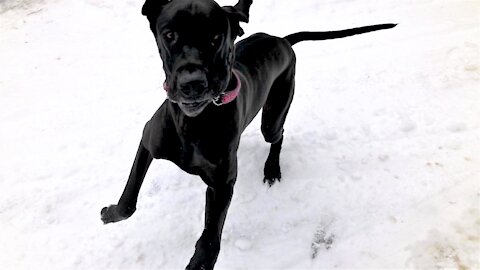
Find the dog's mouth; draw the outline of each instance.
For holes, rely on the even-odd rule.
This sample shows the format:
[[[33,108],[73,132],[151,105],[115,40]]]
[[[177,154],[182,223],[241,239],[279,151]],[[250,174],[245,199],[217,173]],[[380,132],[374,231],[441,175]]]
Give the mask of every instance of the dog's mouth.
[[[194,117],[200,114],[211,101],[212,100],[203,100],[205,101],[185,102],[179,102],[177,103],[180,108],[186,115],[190,117]]]
[[[204,100],[206,101],[189,102],[181,102],[177,104],[184,106],[183,107],[192,109],[200,107],[208,103],[210,101],[208,100]]]

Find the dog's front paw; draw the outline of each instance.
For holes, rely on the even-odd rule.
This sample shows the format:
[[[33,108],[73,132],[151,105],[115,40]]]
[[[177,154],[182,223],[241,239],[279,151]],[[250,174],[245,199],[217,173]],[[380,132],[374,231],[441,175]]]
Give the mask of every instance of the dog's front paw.
[[[209,250],[205,250],[199,251],[197,249],[194,255],[191,259],[189,263],[186,268],[186,270],[213,270],[215,262],[215,261],[208,257],[211,257],[206,253],[210,252]]]
[[[125,211],[121,211],[117,205],[111,205],[107,207],[104,207],[101,211],[101,220],[106,224],[121,221],[126,219],[130,217],[135,211],[135,209],[128,209]]]
[[[188,265],[185,270],[213,270],[218,255],[220,250],[220,239],[214,240],[207,238],[205,232],[197,242],[195,252]]]

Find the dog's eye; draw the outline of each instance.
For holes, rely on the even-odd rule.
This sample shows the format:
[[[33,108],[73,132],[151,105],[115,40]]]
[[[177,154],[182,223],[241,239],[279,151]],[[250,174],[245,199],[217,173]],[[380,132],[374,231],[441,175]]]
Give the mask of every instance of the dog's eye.
[[[212,47],[216,47],[220,44],[221,40],[221,37],[223,37],[219,34],[218,34],[214,36],[211,41],[211,45]]]
[[[168,31],[164,33],[164,37],[166,41],[167,40],[169,42],[173,41],[175,38],[175,33],[172,31]]]

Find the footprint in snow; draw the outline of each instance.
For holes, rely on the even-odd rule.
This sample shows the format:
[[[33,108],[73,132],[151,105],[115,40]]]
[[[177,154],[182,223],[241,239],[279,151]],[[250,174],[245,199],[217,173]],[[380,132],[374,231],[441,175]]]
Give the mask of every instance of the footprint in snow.
[[[243,238],[235,241],[234,245],[239,249],[243,251],[248,250],[250,249],[252,245],[250,241],[247,239]]]
[[[407,118],[402,120],[400,126],[400,130],[405,133],[411,132],[415,130],[417,126],[415,122],[412,120]]]
[[[312,259],[315,259],[321,249],[329,250],[332,246],[334,242],[335,236],[334,234],[330,234],[326,232],[322,229],[318,229],[315,233],[314,235],[314,239],[311,245],[311,255]]]
[[[458,122],[460,123],[451,123],[447,128],[450,132],[455,133],[459,133],[467,130],[467,125],[464,123]]]

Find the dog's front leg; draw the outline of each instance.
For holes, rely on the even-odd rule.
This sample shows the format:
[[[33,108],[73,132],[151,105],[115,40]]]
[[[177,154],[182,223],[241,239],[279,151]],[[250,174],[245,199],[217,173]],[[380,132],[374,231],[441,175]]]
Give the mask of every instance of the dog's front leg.
[[[225,183],[208,187],[206,193],[205,224],[205,228],[195,247],[195,252],[186,269],[189,270],[208,270],[213,268],[219,254],[222,231],[229,206],[232,198],[235,179],[234,179]]]
[[[144,178],[153,158],[147,149],[140,142],[140,145],[125,188],[117,205],[111,205],[102,209],[101,214],[101,219],[105,224],[113,222],[117,222],[128,218],[135,212],[138,195]]]

